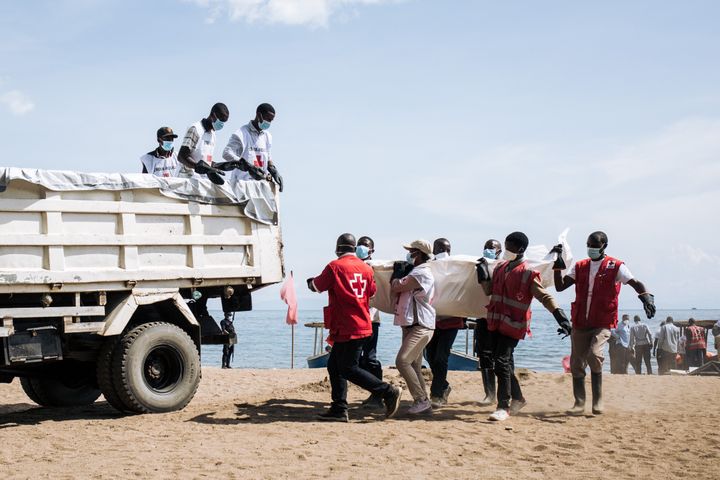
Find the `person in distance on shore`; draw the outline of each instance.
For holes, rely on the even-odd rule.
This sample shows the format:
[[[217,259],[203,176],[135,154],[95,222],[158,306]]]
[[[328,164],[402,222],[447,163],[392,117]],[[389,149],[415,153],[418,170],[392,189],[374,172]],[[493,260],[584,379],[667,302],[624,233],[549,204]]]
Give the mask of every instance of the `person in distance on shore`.
[[[433,408],[438,408],[447,404],[449,395],[452,389],[447,380],[449,358],[451,349],[460,328],[464,328],[464,319],[460,317],[436,316],[435,328],[433,335],[426,348],[427,359],[432,372],[432,380],[430,390],[431,404]],[[451,244],[445,237],[434,240],[433,253],[435,260],[441,260],[450,256],[451,250]]]
[[[704,328],[697,325],[694,318],[690,318],[688,321],[688,325],[685,331],[686,343],[685,350],[686,348],[687,363],[688,367],[699,367],[703,365],[705,360],[705,354],[707,346],[705,336],[706,332]]]
[[[225,175],[223,171],[213,167],[213,158],[216,140],[216,131],[220,131],[229,118],[229,111],[226,105],[222,103],[216,103],[211,109],[210,114],[205,118],[189,127],[183,140],[178,156],[181,167],[178,177],[191,178],[197,175],[206,175],[214,184],[221,185],[225,183],[222,177]]]
[[[496,377],[494,372],[494,368],[492,348],[492,339],[487,327],[488,323],[486,318],[479,318],[476,322],[476,328],[475,337],[476,345],[475,349],[479,360],[479,367],[481,372],[485,397],[479,403],[480,406],[488,406],[496,403],[497,399],[496,394]],[[497,239],[489,239],[484,243],[483,258],[490,260],[497,260],[501,258],[502,250],[502,245]]]
[[[381,396],[386,406],[386,417],[391,417],[396,413],[400,403],[401,389],[386,383],[359,367],[359,361],[363,346],[372,333],[372,328],[369,311],[369,299],[377,292],[372,268],[356,256],[356,240],[352,234],[346,233],[338,237],[335,252],[338,258],[328,264],[320,275],[307,280],[308,288],[315,292],[328,292],[329,304],[324,310],[325,328],[329,329],[329,341],[333,343],[327,367],[331,385],[331,405],[328,411],[319,415],[319,420],[348,422],[347,380],[370,392]]]
[[[435,326],[435,311],[431,304],[434,292],[434,278],[428,264],[432,257],[432,250],[429,242],[420,239],[403,246],[408,252],[405,260],[414,268],[407,274],[398,279],[394,274],[391,280],[391,292],[397,295],[395,310],[394,324],[402,327],[402,343],[396,358],[396,367],[404,379],[413,398],[413,404],[408,410],[409,414],[414,415],[432,412],[432,406],[427,394],[426,386],[421,369],[424,349],[432,337]]]
[[[370,307],[369,312],[372,323],[372,334],[363,345],[360,359],[359,366],[382,381],[382,366],[377,356],[377,347],[380,323],[380,313],[378,309]],[[365,262],[372,260],[372,255],[374,252],[374,243],[373,239],[367,236],[362,236],[357,240],[356,256]],[[371,393],[369,397],[361,403],[366,408],[375,409],[383,408],[384,404],[381,396],[377,394]]]
[[[493,356],[495,372],[497,379],[497,410],[488,417],[493,421],[503,421],[515,414],[527,404],[514,371],[514,349],[530,330],[531,312],[530,306],[533,298],[537,299],[546,309],[552,313],[559,326],[558,333],[569,335],[571,330],[569,321],[554,299],[542,286],[539,273],[530,269],[524,258],[524,253],[529,243],[528,237],[522,232],[514,232],[506,236],[504,261],[496,265],[491,277],[486,258],[481,258],[477,264],[478,278],[484,291],[490,298],[487,322],[493,346]]]
[[[170,127],[162,127],[156,131],[156,138],[159,145],[153,150],[140,157],[142,168],[142,173],[149,174],[160,177],[174,177],[178,174],[179,165],[173,146],[174,140],[179,136],[174,133]]]
[[[618,297],[622,284],[628,284],[637,292],[648,318],[652,318],[655,313],[654,298],[640,281],[636,280],[623,261],[606,255],[608,239],[604,232],[597,231],[590,234],[587,240],[587,250],[589,258],[578,261],[564,277],[561,272],[565,267],[561,257],[563,245],[557,245],[551,249],[559,254],[554,266],[554,283],[558,293],[574,285],[576,298],[572,304],[571,367],[575,403],[568,413],[573,414],[582,414],[585,409],[585,384],[586,366],[590,367],[593,399],[592,412],[597,415],[603,413],[602,390],[602,367],[604,358],[603,349],[610,336],[610,329],[616,327],[618,314]]]
[[[655,340],[654,354],[656,357],[658,365],[658,374],[661,375],[669,374],[670,370],[676,368],[676,359],[678,352],[678,345],[680,337],[680,329],[674,325],[673,318],[668,316],[665,322],[661,325]]]
[[[640,316],[634,315],[634,324],[631,328],[630,339],[630,347],[634,352],[634,358],[633,367],[637,375],[641,374],[642,370],[642,362],[644,361],[646,366],[647,374],[652,375],[651,355],[653,338],[651,333],[646,324],[642,323]]]
[[[229,336],[229,344],[223,344],[222,363],[222,368],[232,368],[230,363],[234,355],[235,344],[237,340],[235,328],[233,323],[232,312],[224,312],[224,318],[220,323],[220,327],[223,333]]]

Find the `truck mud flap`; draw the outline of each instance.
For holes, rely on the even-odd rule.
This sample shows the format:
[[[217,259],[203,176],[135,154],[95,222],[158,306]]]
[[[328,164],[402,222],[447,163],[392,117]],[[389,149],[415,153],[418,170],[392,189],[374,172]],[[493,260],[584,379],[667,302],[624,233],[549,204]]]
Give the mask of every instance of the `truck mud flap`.
[[[5,365],[28,363],[62,359],[62,351],[60,335],[57,329],[52,326],[44,326],[30,329],[18,332],[4,339],[3,351],[4,361]]]

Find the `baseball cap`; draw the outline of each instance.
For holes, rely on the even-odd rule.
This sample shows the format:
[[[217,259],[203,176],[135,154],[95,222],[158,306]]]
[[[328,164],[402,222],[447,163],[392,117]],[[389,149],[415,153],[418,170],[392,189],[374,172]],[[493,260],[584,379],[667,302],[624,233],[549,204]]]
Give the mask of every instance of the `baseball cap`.
[[[418,239],[408,244],[403,245],[403,248],[409,250],[416,249],[429,256],[432,256],[432,248],[431,244],[427,241],[422,239]]]
[[[161,127],[161,128],[157,130],[157,138],[162,138],[167,136],[171,136],[173,139],[178,138],[178,135],[174,134],[173,130],[169,127]]]

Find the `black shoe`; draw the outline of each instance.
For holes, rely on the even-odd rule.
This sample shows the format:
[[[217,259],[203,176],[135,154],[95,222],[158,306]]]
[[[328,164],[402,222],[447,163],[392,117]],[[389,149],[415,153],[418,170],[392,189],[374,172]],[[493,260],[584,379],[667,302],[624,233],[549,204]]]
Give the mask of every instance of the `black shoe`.
[[[365,409],[380,409],[384,408],[383,400],[381,395],[371,394],[368,398],[361,403],[361,406]]]
[[[386,418],[390,418],[395,415],[399,408],[402,389],[398,387],[390,386],[386,394],[384,395],[383,400],[386,410]]]
[[[339,411],[330,409],[326,412],[318,415],[318,419],[322,421],[326,421],[341,422],[348,423],[349,419],[347,411]]]

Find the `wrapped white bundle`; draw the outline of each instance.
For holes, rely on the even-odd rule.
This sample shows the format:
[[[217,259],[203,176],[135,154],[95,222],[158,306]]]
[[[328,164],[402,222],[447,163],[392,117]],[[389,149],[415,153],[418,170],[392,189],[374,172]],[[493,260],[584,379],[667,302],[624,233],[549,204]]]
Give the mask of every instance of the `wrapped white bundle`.
[[[455,255],[442,259],[429,262],[435,281],[435,294],[432,303],[437,315],[473,318],[485,318],[488,299],[478,282],[475,267],[479,256]],[[371,261],[377,287],[377,293],[371,300],[370,305],[388,314],[393,314],[397,297],[390,292],[390,280],[394,261]],[[548,287],[553,284],[553,274],[552,265],[555,259],[555,254],[550,254],[546,245],[529,246],[525,254],[525,258],[530,268],[540,273],[543,286]],[[570,248],[566,241],[567,229],[558,237],[559,243],[563,244],[563,258],[569,269],[573,260]],[[499,260],[488,260],[491,273]]]

